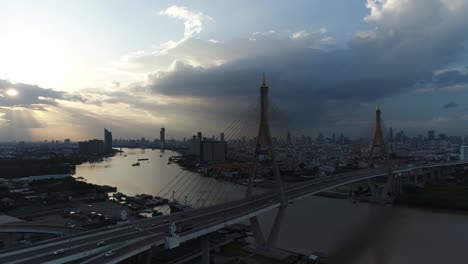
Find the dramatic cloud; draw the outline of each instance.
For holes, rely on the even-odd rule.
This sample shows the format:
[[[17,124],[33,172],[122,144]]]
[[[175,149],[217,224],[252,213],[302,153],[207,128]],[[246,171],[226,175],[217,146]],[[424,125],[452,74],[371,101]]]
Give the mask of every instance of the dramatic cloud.
[[[0,107],[22,106],[23,107],[37,107],[43,105],[56,105],[56,99],[64,99],[66,96],[64,92],[61,92],[50,89],[46,89],[33,85],[18,83],[14,84],[8,81],[4,80],[0,80]],[[14,91],[14,94],[8,95],[9,91]]]
[[[151,138],[156,136],[160,127],[170,122],[169,137],[180,137],[189,136],[194,128],[192,115],[203,116],[204,120],[199,120],[200,126],[208,127],[215,117],[205,113],[216,113],[215,108],[208,102],[201,103],[199,99],[186,97],[171,97],[149,93],[136,87],[117,88],[113,90],[93,89],[84,89],[74,93],[63,92],[50,89],[45,89],[35,85],[16,83],[0,80],[0,140],[57,139],[70,138],[74,140],[79,140],[100,137],[104,126],[113,130],[116,137],[146,137]],[[13,89],[17,94],[12,94]]]
[[[330,46],[330,38],[324,29],[315,32],[299,31],[287,36],[273,31],[262,33],[254,33],[251,37],[224,42],[214,42],[197,39],[189,39],[172,50],[166,51],[174,58],[169,70],[151,73],[148,86],[154,93],[172,96],[212,97],[241,96],[251,96],[256,94],[262,71],[266,71],[272,93],[294,114],[302,112],[304,121],[316,120],[326,114],[329,121],[338,122],[332,118],[340,115],[336,111],[345,111],[349,107],[421,88],[419,84],[440,81],[458,83],[467,77],[461,74],[457,80],[446,74],[435,76],[435,72],[456,61],[463,52],[468,38],[468,6],[462,2],[434,0],[418,0],[410,1],[388,0],[375,1],[369,0],[367,6],[371,13],[364,19],[375,28],[369,31],[357,32],[354,38],[343,48]]]
[[[418,81],[431,78],[434,71],[454,60],[463,50],[463,46],[468,36],[468,31],[463,22],[467,22],[468,12],[452,11],[444,3],[437,0],[418,0],[414,1],[368,1],[371,14],[365,19],[375,25],[375,29],[365,34],[359,34],[343,49],[328,50],[321,48],[319,38],[309,38],[311,34],[301,31],[293,34],[291,38],[284,38],[275,33],[261,35],[261,39],[254,38],[239,40],[234,43],[219,43],[214,53],[218,55],[218,60],[227,62],[217,66],[207,65],[194,66],[189,63],[178,61],[174,64],[169,72],[159,72],[151,76],[153,91],[171,95],[184,94],[198,95],[243,94],[255,75],[257,81],[260,72],[265,71],[269,74],[272,84],[279,88],[294,92],[325,96],[331,99],[338,99],[354,97],[369,99],[374,99],[409,88]],[[199,50],[211,50],[215,44],[198,40]],[[229,51],[239,57],[233,58],[222,56]],[[182,44],[179,49],[193,50],[190,42],[185,48]]]

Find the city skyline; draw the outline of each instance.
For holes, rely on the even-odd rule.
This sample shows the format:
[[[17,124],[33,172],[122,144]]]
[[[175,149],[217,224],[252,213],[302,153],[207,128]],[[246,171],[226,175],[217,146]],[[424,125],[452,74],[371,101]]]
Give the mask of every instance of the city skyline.
[[[244,1],[222,5],[206,2],[185,2],[178,4],[144,2],[140,4],[100,2],[72,2],[67,5],[49,1],[34,4],[18,1],[6,3],[7,15],[2,17],[0,29],[8,40],[0,43],[0,55],[4,58],[0,64],[0,141],[56,139],[70,138],[80,140],[99,137],[103,127],[111,128],[115,138],[157,137],[160,127],[169,127],[174,138],[188,137],[201,129],[209,135],[217,135],[239,115],[248,102],[255,100],[256,90],[261,82],[261,72],[266,72],[274,103],[286,112],[308,135],[344,133],[353,137],[372,137],[373,110],[378,102],[382,105],[382,118],[385,126],[404,131],[410,135],[425,134],[429,129],[448,134],[464,136],[468,130],[468,94],[467,42],[468,4],[459,0],[401,1],[392,0],[372,1],[343,1],[298,1],[295,5],[281,4],[272,7],[265,2],[249,3]],[[322,13],[333,14],[340,19],[333,19]],[[240,21],[235,17],[241,14],[245,18]],[[82,22],[84,16],[90,22]]]

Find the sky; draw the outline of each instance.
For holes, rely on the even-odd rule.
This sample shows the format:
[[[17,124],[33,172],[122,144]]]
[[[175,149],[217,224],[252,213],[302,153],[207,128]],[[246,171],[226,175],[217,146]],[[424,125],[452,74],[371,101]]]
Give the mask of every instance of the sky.
[[[257,99],[262,73],[266,73],[271,99],[304,133],[313,136],[320,132],[327,134],[342,132],[352,137],[371,137],[376,103],[380,104],[385,125],[393,127],[394,131],[403,130],[409,135],[424,134],[431,129],[451,135],[468,135],[468,0],[383,0],[213,1],[155,1],[95,0],[45,1],[0,0],[0,141],[23,140],[66,139],[79,140],[102,137],[104,127],[109,128],[116,138],[157,138],[160,127],[165,126],[169,138],[189,137],[198,131],[215,135],[222,131]]]

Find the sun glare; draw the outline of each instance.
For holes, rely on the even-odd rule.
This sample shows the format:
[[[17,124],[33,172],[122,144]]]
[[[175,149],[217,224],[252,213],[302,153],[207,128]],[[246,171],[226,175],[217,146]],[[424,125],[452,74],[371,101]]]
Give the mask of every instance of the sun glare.
[[[7,95],[11,97],[14,97],[18,95],[18,91],[14,89],[8,89],[6,92]]]

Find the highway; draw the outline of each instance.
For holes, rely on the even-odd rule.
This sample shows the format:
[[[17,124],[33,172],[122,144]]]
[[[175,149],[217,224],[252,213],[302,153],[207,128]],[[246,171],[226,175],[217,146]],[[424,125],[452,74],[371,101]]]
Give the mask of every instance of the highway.
[[[164,244],[169,224],[173,222],[179,227],[188,226],[193,228],[179,234],[181,242],[189,240],[217,230],[231,224],[241,222],[251,217],[279,207],[280,203],[276,189],[263,194],[219,205],[136,221],[129,224],[98,229],[61,238],[54,239],[35,244],[0,252],[0,263],[20,264],[29,263],[62,263],[73,261],[78,264],[80,259],[85,263],[116,263],[146,250],[153,246],[158,246]],[[376,168],[341,174],[330,177],[295,183],[284,188],[287,199],[291,201],[315,194],[334,187],[370,178],[388,175],[389,169]],[[397,173],[415,169],[432,167],[425,165],[412,167],[407,166],[395,168],[392,172]],[[445,166],[466,165],[468,162],[453,162],[442,165],[438,164],[432,166]],[[108,256],[103,255],[110,250],[114,250],[115,254]],[[95,246],[99,241],[106,241],[103,246]],[[54,254],[54,252],[61,249],[65,251],[60,254]]]
[[[35,233],[54,234],[59,235],[79,233],[84,231],[85,229],[81,228],[61,226],[41,225],[36,224],[32,224],[25,222],[27,223],[11,223],[0,225],[0,233]]]

